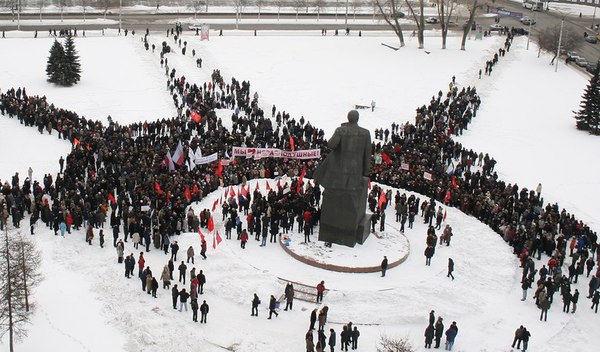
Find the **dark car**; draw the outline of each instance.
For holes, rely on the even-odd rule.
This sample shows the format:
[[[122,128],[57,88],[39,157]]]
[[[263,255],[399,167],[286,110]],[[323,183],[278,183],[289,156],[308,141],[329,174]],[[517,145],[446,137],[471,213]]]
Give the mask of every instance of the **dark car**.
[[[518,35],[527,35],[529,34],[528,30],[525,29],[521,27],[513,27],[511,30],[513,34]]]
[[[592,74],[596,74],[595,73],[597,69],[597,64],[595,63],[589,63],[586,67],[586,71],[587,71]]]
[[[585,41],[589,43],[596,44],[598,40],[597,39],[596,35],[588,35],[584,36]]]

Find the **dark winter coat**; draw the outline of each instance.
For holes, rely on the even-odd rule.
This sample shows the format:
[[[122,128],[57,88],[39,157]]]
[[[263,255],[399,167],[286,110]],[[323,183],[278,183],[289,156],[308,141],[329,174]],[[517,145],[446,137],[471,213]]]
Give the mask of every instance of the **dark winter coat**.
[[[426,344],[430,344],[433,340],[434,336],[434,326],[432,325],[428,325],[425,331],[425,335],[424,333],[425,338],[425,342]]]

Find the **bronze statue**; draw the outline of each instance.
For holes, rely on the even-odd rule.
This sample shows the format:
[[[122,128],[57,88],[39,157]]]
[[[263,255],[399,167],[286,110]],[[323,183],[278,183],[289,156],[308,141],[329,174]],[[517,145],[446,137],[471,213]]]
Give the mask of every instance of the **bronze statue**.
[[[371,146],[370,132],[358,125],[359,113],[353,110],[348,113],[348,121],[337,128],[334,134],[328,141],[328,147],[332,150],[315,171],[313,177],[324,188],[319,235],[319,240],[353,247],[358,241],[361,245],[369,234],[368,218],[366,216],[366,207],[368,180],[368,176],[370,172]]]

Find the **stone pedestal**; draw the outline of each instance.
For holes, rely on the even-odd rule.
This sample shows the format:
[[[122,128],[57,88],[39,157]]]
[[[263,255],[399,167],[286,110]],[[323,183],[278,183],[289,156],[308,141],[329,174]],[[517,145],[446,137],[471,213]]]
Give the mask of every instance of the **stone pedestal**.
[[[370,215],[365,214],[366,206],[366,184],[365,189],[361,189],[353,191],[343,190],[325,190],[321,207],[321,214],[319,230],[319,240],[352,247],[357,243],[363,244],[369,234],[369,227]]]

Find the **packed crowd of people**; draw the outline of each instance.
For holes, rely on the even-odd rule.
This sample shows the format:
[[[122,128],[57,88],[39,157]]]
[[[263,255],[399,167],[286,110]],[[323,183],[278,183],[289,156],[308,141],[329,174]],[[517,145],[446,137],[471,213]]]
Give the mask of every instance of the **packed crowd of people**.
[[[167,87],[180,116],[124,125],[109,118],[107,125],[55,106],[43,96],[29,96],[24,88],[12,88],[0,94],[0,113],[23,124],[72,143],[72,151],[60,164],[58,175],[45,175],[41,184],[29,174],[23,181],[18,173],[2,184],[0,204],[0,223],[4,228],[12,216],[12,226],[20,227],[27,211],[32,235],[39,220],[57,234],[85,228],[89,244],[98,230],[103,245],[103,231],[107,222],[111,228],[119,259],[125,262],[127,278],[131,275],[136,262],[132,254],[123,260],[126,240],[144,245],[147,253],[152,243],[156,249],[173,252],[173,235],[208,227],[215,209],[204,209],[197,215],[189,206],[222,186],[239,185],[246,187],[249,179],[289,176],[293,181],[273,188],[265,196],[261,190],[228,196],[220,205],[227,236],[235,229],[238,241],[253,239],[265,245],[269,233],[274,243],[280,233],[295,230],[311,235],[320,218],[320,188],[310,181],[299,187],[297,177],[304,167],[309,179],[319,160],[237,158],[223,168],[222,164],[235,146],[310,149],[321,149],[323,157],[328,153],[323,131],[301,117],[297,120],[274,106],[266,114],[260,106],[258,93],[252,94],[250,82],[224,79],[218,69],[213,71],[211,81],[200,84],[190,82],[174,68],[167,68]],[[494,170],[496,161],[488,155],[465,148],[452,137],[463,133],[477,114],[481,101],[474,86],[459,88],[453,78],[447,93],[439,92],[427,104],[417,108],[414,123],[392,124],[391,129],[379,130],[373,143],[372,181],[422,194],[426,200],[388,192],[383,206],[378,202],[384,189],[373,187],[369,194],[369,207],[374,214],[372,221],[373,231],[376,222],[385,223],[385,207],[393,198],[396,221],[411,228],[418,210],[428,224],[433,247],[438,240],[434,230],[441,230],[441,202],[475,217],[501,235],[519,257],[524,268],[523,282],[529,286],[535,281],[531,278],[533,258],[546,254],[550,260],[545,275],[539,270],[537,299],[543,314],[546,304],[542,292],[551,300],[550,287],[566,287],[587,264],[589,276],[597,250],[597,233],[557,204],[544,204],[541,185],[534,190],[501,181]],[[200,149],[203,155],[218,154],[220,162],[195,165],[165,159],[181,141],[184,158]],[[137,261],[143,290],[155,296],[159,280],[144,270],[142,251]],[[232,129],[226,129],[214,109],[232,109]],[[180,310],[187,307],[188,291],[173,288],[173,306],[180,300]],[[163,287],[169,287],[176,260],[172,258],[162,272]],[[598,306],[598,280],[600,274],[597,270],[588,297]],[[196,297],[202,286],[200,274],[190,276]],[[449,245],[453,229],[446,227],[439,239]],[[572,257],[568,278],[562,275],[561,268],[568,256]],[[566,288],[560,294],[574,302]]]

